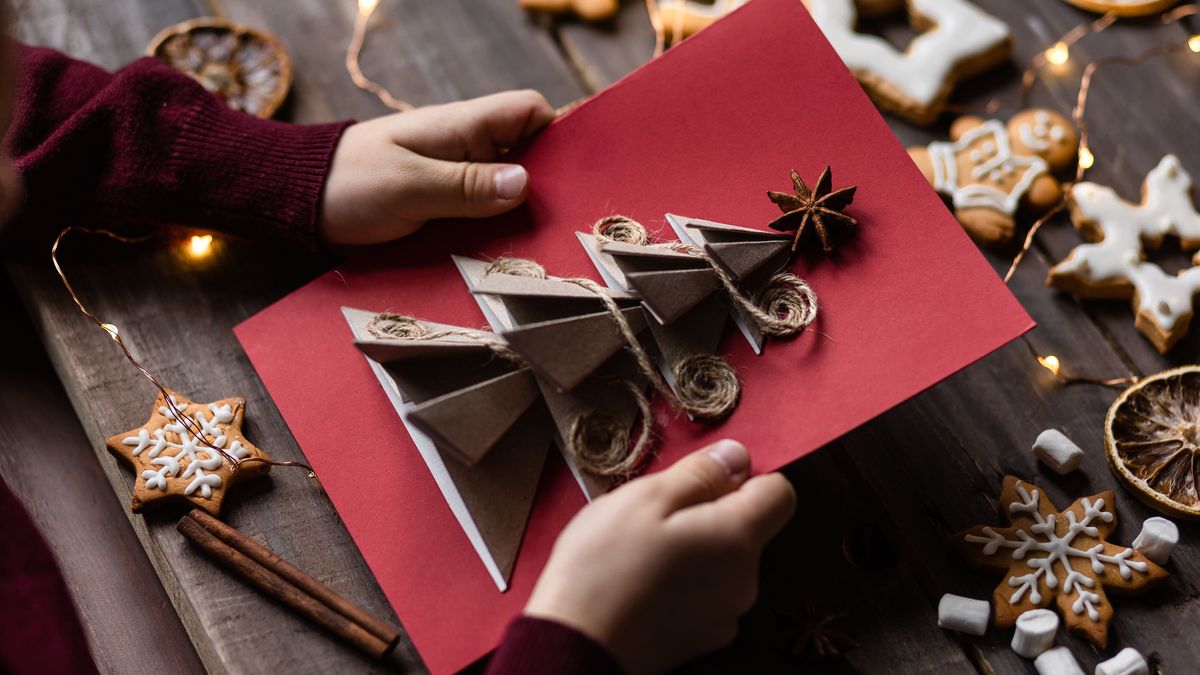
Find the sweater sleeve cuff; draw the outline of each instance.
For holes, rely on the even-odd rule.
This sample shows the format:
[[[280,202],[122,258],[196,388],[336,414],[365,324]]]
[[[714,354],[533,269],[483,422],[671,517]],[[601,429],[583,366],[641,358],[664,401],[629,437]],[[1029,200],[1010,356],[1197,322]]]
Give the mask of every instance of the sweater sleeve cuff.
[[[184,117],[164,159],[169,174],[177,184],[173,186],[187,202],[188,225],[221,230],[264,241],[285,239],[313,249],[320,245],[318,223],[323,190],[337,144],[352,120],[324,124],[300,125],[264,120],[231,110],[215,97],[201,96]]]
[[[575,675],[611,675],[625,673],[609,651],[591,638],[572,628],[550,620],[521,616],[510,623],[499,646],[492,657],[487,670],[488,675],[571,673]]]

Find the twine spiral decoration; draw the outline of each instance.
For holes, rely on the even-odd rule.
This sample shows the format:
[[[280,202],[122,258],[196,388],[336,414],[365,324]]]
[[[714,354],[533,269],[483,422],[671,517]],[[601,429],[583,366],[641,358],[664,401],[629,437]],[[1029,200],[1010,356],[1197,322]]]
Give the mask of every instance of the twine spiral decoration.
[[[767,320],[760,323],[760,328],[765,334],[779,336],[793,335],[810,325],[816,318],[818,307],[816,295],[805,281],[797,276],[789,273],[777,273],[770,278],[767,284],[758,294],[756,308],[765,315]]]
[[[648,233],[642,224],[628,217],[620,215],[612,215],[600,219],[593,225],[592,232],[597,239],[603,242],[616,242],[637,245],[647,245],[649,241]]]
[[[609,413],[599,410],[577,416],[572,422],[566,438],[567,449],[580,469],[598,476],[623,477],[633,475],[646,459],[653,434],[653,418],[648,399],[637,384],[627,380],[619,380],[620,384],[630,393],[638,408],[641,422],[638,438],[632,445],[628,428]]]
[[[736,406],[741,390],[741,383],[735,371],[726,360],[716,355],[704,354],[696,354],[677,361],[672,368],[678,397],[696,416],[711,419],[724,417]]]
[[[382,339],[420,339],[429,334],[428,329],[413,317],[386,312],[380,312],[371,318],[366,327],[367,331],[374,337]]]

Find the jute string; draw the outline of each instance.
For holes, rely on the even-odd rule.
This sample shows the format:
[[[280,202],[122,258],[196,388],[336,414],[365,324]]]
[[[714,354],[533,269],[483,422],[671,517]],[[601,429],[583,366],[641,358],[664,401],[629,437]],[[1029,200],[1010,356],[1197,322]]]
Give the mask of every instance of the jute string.
[[[637,385],[626,380],[618,380],[621,386],[631,392],[641,414],[641,430],[637,441],[631,448],[628,428],[612,415],[602,411],[581,415],[572,421],[566,439],[568,449],[581,469],[593,474],[607,476],[624,476],[632,474],[641,464],[645,457],[652,431],[653,420],[648,401]],[[526,365],[524,359],[510,349],[503,340],[485,333],[463,330],[431,331],[418,320],[410,316],[382,312],[371,318],[366,327],[371,335],[381,339],[431,340],[449,336],[469,337],[488,346],[495,354],[522,366]],[[544,269],[534,261],[502,257],[486,269],[485,273],[501,273],[544,278]],[[542,268],[542,275],[538,277],[532,272]]]
[[[676,395],[661,377],[617,304],[602,287],[589,279],[563,279],[591,291],[605,306],[635,359],[639,370],[673,407],[684,410],[695,416],[712,419],[725,416],[733,409],[740,395],[740,382],[732,368],[720,357],[709,355],[692,355],[671,366],[680,394]],[[578,416],[571,424],[565,440],[569,451],[582,469],[600,476],[629,475],[644,461],[653,433],[653,419],[648,400],[639,385],[620,379],[620,384],[630,393],[640,412],[641,429],[636,440],[632,442],[627,427],[610,414],[600,410]],[[535,278],[546,278],[544,267],[534,261],[516,258],[500,258],[487,267],[484,273],[502,273]]]
[[[793,274],[781,272],[772,276],[753,301],[736,284],[732,277],[703,248],[680,242],[650,244],[647,232],[640,223],[624,216],[609,216],[598,221],[593,227],[593,235],[600,240],[664,248],[695,255],[709,264],[730,297],[750,317],[761,332],[774,337],[785,337],[794,335],[811,325],[817,316],[818,302],[815,294],[804,280]]]
[[[630,393],[639,410],[640,430],[637,440],[631,444],[628,427],[611,414],[599,410],[577,416],[571,423],[566,440],[569,451],[580,468],[589,473],[605,476],[630,476],[643,464],[653,433],[653,417],[647,398],[638,384],[622,379],[616,382]]]
[[[383,339],[418,340],[433,340],[451,336],[459,336],[468,338],[486,346],[496,355],[522,367],[526,367],[527,363],[520,355],[511,349],[503,339],[485,331],[474,331],[463,329],[455,329],[432,331],[414,317],[386,312],[380,312],[371,318],[366,327],[367,331],[374,337]]]

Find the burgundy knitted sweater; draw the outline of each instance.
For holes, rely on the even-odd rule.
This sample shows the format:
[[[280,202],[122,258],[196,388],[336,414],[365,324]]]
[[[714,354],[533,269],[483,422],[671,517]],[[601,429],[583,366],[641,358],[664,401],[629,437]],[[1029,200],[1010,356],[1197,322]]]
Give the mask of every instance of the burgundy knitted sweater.
[[[304,126],[261,120],[233,111],[186,76],[146,57],[112,74],[48,49],[16,46],[19,65],[12,120],[4,143],[25,183],[26,198],[13,222],[0,234],[0,253],[46,257],[53,237],[65,225],[101,226],[128,231],[171,225],[196,226],[260,240],[286,240],[313,248],[319,244],[316,226],[323,187],[335,146],[350,121]],[[87,673],[95,670],[69,595],[46,544],[6,485],[0,480],[0,520],[7,534],[0,541],[0,672],[21,675],[28,673]],[[557,623],[519,617],[510,625],[488,668],[488,673],[568,673],[599,674],[621,672],[611,654],[585,635]]]

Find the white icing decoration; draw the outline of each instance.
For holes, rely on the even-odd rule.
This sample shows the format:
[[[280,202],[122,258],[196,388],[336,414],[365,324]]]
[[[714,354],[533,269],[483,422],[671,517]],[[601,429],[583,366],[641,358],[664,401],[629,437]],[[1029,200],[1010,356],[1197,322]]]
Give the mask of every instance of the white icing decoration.
[[[1034,114],[1034,124],[1024,123],[1018,127],[1018,133],[1023,143],[1032,150],[1041,152],[1050,149],[1051,145],[1050,140],[1060,141],[1066,136],[1063,128],[1057,125],[1052,126],[1048,111],[1040,110]]]
[[[899,90],[908,98],[922,106],[929,106],[941,95],[947,79],[960,63],[990,52],[1008,40],[1010,33],[1007,25],[964,0],[908,0],[909,10],[929,20],[935,27],[916,36],[904,53],[880,37],[856,32],[857,13],[854,0],[806,0],[812,16],[851,72],[874,74]]]
[[[1009,555],[1014,560],[1023,560],[1028,553],[1047,553],[1045,557],[1030,559],[1027,564],[1032,571],[1028,574],[1011,576],[1006,583],[1015,590],[1010,597],[1010,604],[1020,603],[1027,593],[1032,604],[1039,604],[1043,599],[1038,587],[1040,579],[1049,590],[1057,588],[1059,579],[1053,567],[1058,563],[1066,574],[1062,581],[1062,593],[1077,595],[1071,607],[1075,614],[1087,613],[1090,620],[1098,621],[1100,617],[1097,605],[1102,598],[1092,590],[1097,581],[1072,569],[1070,558],[1089,559],[1094,574],[1104,574],[1107,565],[1115,565],[1117,573],[1124,579],[1131,579],[1133,571],[1146,572],[1149,566],[1144,562],[1130,559],[1134,552],[1128,548],[1114,555],[1103,554],[1104,544],[1098,544],[1086,550],[1073,547],[1072,543],[1079,534],[1091,537],[1099,537],[1099,529],[1091,524],[1095,519],[1111,523],[1115,516],[1105,508],[1105,500],[1082,498],[1083,520],[1078,520],[1074,511],[1066,511],[1067,529],[1059,536],[1056,515],[1043,516],[1039,510],[1040,492],[1035,489],[1030,493],[1021,482],[1016,484],[1019,500],[1007,506],[1011,514],[1026,513],[1036,521],[1028,530],[1015,530],[1015,539],[1010,539],[988,527],[981,529],[984,536],[969,534],[964,536],[966,542],[982,544],[983,555],[994,555],[1003,548],[1011,550]]]
[[[1010,215],[1014,215],[1021,199],[1039,176],[1048,171],[1048,165],[1041,157],[1015,155],[1005,125],[997,120],[989,120],[968,131],[956,142],[933,142],[928,147],[934,175],[933,187],[940,193],[950,196],[955,208],[982,207],[991,208]],[[1019,178],[1008,191],[985,183],[971,182],[961,185],[956,156],[977,144],[988,158],[974,167],[970,178],[975,181],[987,176],[993,183],[999,183],[1001,178],[991,175],[993,171],[999,171],[1008,176],[1019,174]]]
[[[1139,312],[1143,312],[1164,332],[1170,332],[1191,317],[1193,298],[1200,290],[1200,264],[1181,271],[1175,276],[1168,275],[1160,266],[1144,259],[1143,240],[1158,242],[1169,233],[1186,242],[1200,242],[1200,215],[1193,205],[1191,195],[1193,180],[1174,155],[1168,155],[1146,176],[1142,204],[1132,204],[1123,200],[1110,188],[1093,183],[1079,183],[1071,192],[1078,212],[1085,220],[1096,223],[1104,236],[1100,242],[1080,245],[1061,263],[1054,268],[1054,275],[1071,275],[1092,283],[1126,279],[1135,287]]]
[[[168,477],[193,478],[184,491],[185,496],[199,492],[199,496],[206,499],[211,498],[213,489],[222,487],[222,478],[211,471],[219,470],[225,459],[198,439],[175,417],[168,406],[160,406],[157,412],[176,421],[155,430],[152,434],[141,428],[137,435],[123,439],[123,445],[134,447],[130,454],[135,457],[146,451],[151,464],[160,468],[144,470],[141,474],[148,489],[166,490]],[[204,406],[200,404],[184,404],[172,397],[171,402],[178,408],[181,414],[189,416],[201,431],[203,437],[235,458],[242,459],[249,456],[249,452],[237,439],[229,444],[229,438],[218,425],[232,422],[235,415],[231,405],[208,404],[207,409],[211,416],[206,416]],[[165,433],[176,434],[180,442],[170,442]],[[173,454],[163,454],[171,450],[178,451]]]

